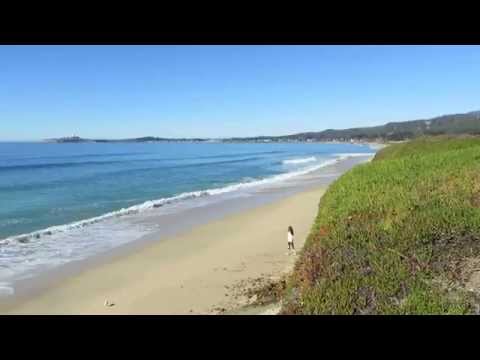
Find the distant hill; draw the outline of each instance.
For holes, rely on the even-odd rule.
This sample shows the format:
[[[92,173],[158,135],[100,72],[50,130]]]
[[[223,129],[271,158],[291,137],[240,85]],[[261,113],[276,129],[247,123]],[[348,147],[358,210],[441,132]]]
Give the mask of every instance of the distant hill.
[[[352,139],[355,140],[402,140],[414,138],[423,135],[465,134],[480,134],[480,111],[468,112],[470,113],[446,115],[424,120],[416,120],[401,122],[392,122],[381,126],[336,130],[330,129],[319,132],[312,132],[302,133],[281,137],[285,139],[307,140],[311,139],[315,141],[344,141]]]

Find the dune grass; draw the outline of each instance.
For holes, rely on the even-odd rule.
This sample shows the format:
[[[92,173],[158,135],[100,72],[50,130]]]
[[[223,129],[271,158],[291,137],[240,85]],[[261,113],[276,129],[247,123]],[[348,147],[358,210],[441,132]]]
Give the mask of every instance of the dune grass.
[[[372,162],[355,167],[330,186],[321,201],[317,218],[289,281],[282,310],[282,314],[465,314],[473,312],[477,301],[475,294],[464,289],[465,275],[462,271],[465,260],[480,255],[480,138],[433,137],[414,140],[407,143],[392,145],[380,151]]]

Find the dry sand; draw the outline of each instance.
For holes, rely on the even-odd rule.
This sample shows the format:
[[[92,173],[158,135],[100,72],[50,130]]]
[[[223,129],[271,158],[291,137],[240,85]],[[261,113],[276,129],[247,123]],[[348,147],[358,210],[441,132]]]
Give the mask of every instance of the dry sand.
[[[45,291],[10,308],[0,309],[0,313],[23,314],[207,314],[218,313],[219,307],[231,312],[242,305],[242,299],[232,300],[229,290],[241,281],[261,277],[279,276],[292,267],[296,256],[287,253],[286,232],[288,225],[292,225],[297,233],[295,238],[297,250],[301,248],[313,223],[324,188],[317,188],[297,194],[276,202],[229,216],[221,220],[199,226],[188,232],[156,242],[129,254],[100,265],[94,266],[51,287]],[[114,306],[104,306],[107,299]],[[275,313],[270,310],[266,313]]]

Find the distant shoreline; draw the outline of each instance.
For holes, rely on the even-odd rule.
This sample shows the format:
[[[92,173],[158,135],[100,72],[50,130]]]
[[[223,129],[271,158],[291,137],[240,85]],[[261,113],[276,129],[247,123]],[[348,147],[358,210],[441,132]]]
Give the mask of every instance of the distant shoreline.
[[[269,144],[273,143],[286,144],[293,144],[297,143],[308,144],[343,144],[364,145],[385,146],[389,142],[373,141],[339,141],[335,140],[329,141],[318,141],[296,140],[278,140],[274,141],[256,140],[241,140],[219,139],[160,139],[146,140],[142,137],[137,139],[113,140],[82,139],[78,140],[48,139],[37,141],[21,141],[25,143],[31,142],[32,143],[49,143],[64,144],[87,143],[210,143],[243,144]],[[14,144],[17,141],[7,141]]]
[[[180,140],[173,139],[171,140],[143,141],[127,140],[115,140],[99,141],[95,140],[73,141],[72,142],[66,141],[44,140],[0,140],[0,143],[11,144],[83,144],[88,143],[102,144],[106,143],[109,144],[117,144],[136,143],[140,144],[153,143],[208,143],[239,144],[270,144],[274,143],[283,144],[345,144],[362,145],[383,147],[389,144],[391,142],[361,142],[339,141],[277,141],[273,142],[255,141],[234,141],[212,140]]]
[[[248,143],[323,143],[353,143],[358,144],[403,142],[423,136],[454,135],[471,135],[476,136],[480,135],[480,111],[473,111],[464,113],[444,115],[428,119],[411,120],[400,122],[392,122],[377,126],[361,127],[337,130],[333,129],[298,133],[288,135],[268,136],[223,137],[211,138],[166,138],[150,136],[126,139],[86,139],[75,135],[67,137],[45,139],[31,142],[54,143],[82,143],[86,142],[101,143],[126,143],[167,142]],[[27,142],[25,141],[1,141],[0,142]]]

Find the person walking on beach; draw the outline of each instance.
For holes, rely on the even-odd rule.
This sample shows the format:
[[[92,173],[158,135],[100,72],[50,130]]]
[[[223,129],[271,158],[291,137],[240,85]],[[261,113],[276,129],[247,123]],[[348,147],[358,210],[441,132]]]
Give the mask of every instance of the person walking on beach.
[[[292,226],[289,226],[288,228],[287,235],[288,249],[291,250],[295,250],[294,243],[294,231]]]

